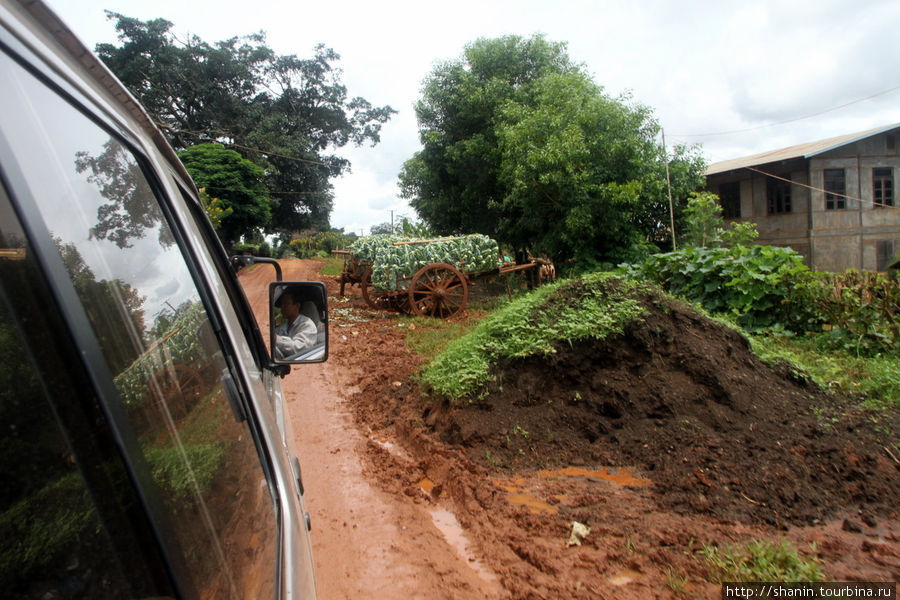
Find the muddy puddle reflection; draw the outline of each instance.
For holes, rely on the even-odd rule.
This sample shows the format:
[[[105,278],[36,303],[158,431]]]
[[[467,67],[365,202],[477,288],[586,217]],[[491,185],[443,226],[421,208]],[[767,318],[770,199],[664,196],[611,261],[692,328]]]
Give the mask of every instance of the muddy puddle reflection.
[[[532,489],[541,485],[541,480],[549,482],[577,478],[589,483],[594,482],[606,482],[623,487],[642,487],[650,485],[651,481],[622,468],[604,467],[593,470],[577,467],[568,467],[557,470],[542,470],[536,473],[539,482],[521,476],[508,479],[494,479],[493,483],[506,492],[507,501],[512,505],[526,507],[532,514],[557,514],[559,510],[558,505],[567,505],[569,498],[566,494],[554,494],[545,500],[540,499]]]
[[[589,470],[577,467],[567,467],[560,470],[543,470],[537,473],[539,477],[545,479],[551,479],[561,477],[582,477],[599,479],[627,487],[642,487],[651,484],[650,480],[636,475],[625,469],[609,467],[602,467],[597,470]]]

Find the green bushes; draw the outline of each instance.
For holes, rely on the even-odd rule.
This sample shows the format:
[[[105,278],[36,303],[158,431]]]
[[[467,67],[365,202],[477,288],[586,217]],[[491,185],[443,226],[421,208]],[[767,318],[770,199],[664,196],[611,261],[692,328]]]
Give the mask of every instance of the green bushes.
[[[239,243],[232,245],[231,250],[232,254],[243,254],[255,256],[262,256],[261,251],[262,244],[246,243]],[[270,257],[270,254],[265,255]]]
[[[285,244],[278,245],[273,249],[268,242],[259,240],[246,243],[236,243],[231,246],[231,254],[242,254],[265,257],[286,258],[314,258],[328,256],[332,250],[346,247],[357,237],[336,231],[312,233],[298,237]]]
[[[896,277],[880,273],[850,271],[838,274],[830,273],[815,273],[803,283],[802,295],[813,310],[824,321],[826,331],[820,339],[821,344],[831,349],[842,349],[857,356],[874,356],[880,353],[900,355],[900,286]]]
[[[800,256],[791,249],[757,245],[739,246],[731,248],[709,247],[693,247],[669,253],[652,255],[641,265],[627,267],[624,271],[658,283],[671,293],[701,305],[711,312],[731,314],[736,317],[739,324],[749,329],[774,328],[780,327],[794,331],[803,331],[816,326],[817,318],[806,303],[798,298],[796,285],[808,272]]]
[[[724,224],[717,196],[699,192],[691,197],[685,210],[685,226],[681,239],[685,247],[677,252],[652,255],[641,264],[620,266],[619,272],[660,284],[669,292],[701,305],[710,312],[728,314],[749,331],[770,330],[802,334],[815,333],[818,344],[829,350],[841,350],[859,357],[883,354],[900,356],[900,287],[896,276],[851,270],[840,274],[811,272],[803,265],[802,258],[791,249],[750,244],[758,236],[752,223],[734,223],[729,230]]]
[[[803,264],[800,255],[788,248],[737,245],[731,248],[715,247],[693,247],[669,253],[653,255],[640,264],[620,267],[619,272],[658,283],[669,292],[701,305],[709,312],[732,315],[738,324],[752,331],[771,330],[799,334],[814,333],[822,347],[831,350],[843,350],[857,356],[900,355],[900,288],[896,277],[877,273],[849,271],[840,274],[811,272]]]

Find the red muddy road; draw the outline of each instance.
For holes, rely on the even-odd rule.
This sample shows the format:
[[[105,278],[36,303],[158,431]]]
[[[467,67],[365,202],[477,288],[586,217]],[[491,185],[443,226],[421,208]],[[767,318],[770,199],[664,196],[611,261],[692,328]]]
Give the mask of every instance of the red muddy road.
[[[358,336],[332,326],[329,360],[323,364],[295,366],[282,383],[296,439],[304,479],[305,501],[312,520],[312,539],[320,600],[354,599],[465,598],[501,598],[498,579],[476,561],[463,556],[465,540],[451,513],[405,495],[399,496],[382,491],[367,471],[367,453],[390,444],[356,427],[346,401],[360,375],[341,365],[340,357]],[[266,300],[268,283],[273,280],[274,270],[261,264],[240,277],[263,332],[268,330]],[[292,260],[282,262],[284,280],[320,280],[319,262]],[[330,295],[337,295],[332,282],[328,282]],[[435,520],[447,531],[446,537],[436,525]]]

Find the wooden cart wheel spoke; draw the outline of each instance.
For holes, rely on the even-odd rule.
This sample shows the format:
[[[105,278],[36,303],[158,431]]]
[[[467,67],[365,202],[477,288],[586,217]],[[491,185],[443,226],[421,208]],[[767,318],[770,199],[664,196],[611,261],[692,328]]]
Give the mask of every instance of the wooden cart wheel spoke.
[[[427,293],[432,293],[440,287],[436,282],[429,280],[423,280],[421,283],[421,287],[423,291],[427,291]]]
[[[434,263],[421,268],[412,278],[409,289],[409,299],[412,311],[421,316],[432,316],[442,318],[448,318],[464,308],[468,297],[467,281],[462,273],[452,265],[445,263]]]
[[[461,295],[448,295],[443,298],[443,303],[447,305],[456,307],[461,308],[465,300],[465,298]]]
[[[458,286],[454,286],[456,287],[444,289],[443,292],[442,298],[448,301],[455,301],[457,304],[467,297],[467,291]]]
[[[429,292],[423,292],[419,291],[417,292],[413,292],[412,303],[414,307],[431,307],[434,303],[434,299],[433,295]]]

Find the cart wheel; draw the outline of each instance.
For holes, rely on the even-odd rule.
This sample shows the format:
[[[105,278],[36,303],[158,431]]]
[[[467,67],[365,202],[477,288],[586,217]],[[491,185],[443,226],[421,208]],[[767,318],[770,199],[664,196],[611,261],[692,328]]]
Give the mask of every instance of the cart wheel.
[[[422,316],[430,316],[442,318],[447,318],[454,315],[465,307],[468,295],[468,289],[465,277],[452,265],[445,263],[434,263],[421,268],[413,277],[410,283],[408,295],[412,313]]]
[[[372,266],[369,266],[364,273],[360,282],[360,286],[363,298],[369,307],[376,310],[389,310],[391,306],[390,296],[374,289],[371,283]]]

